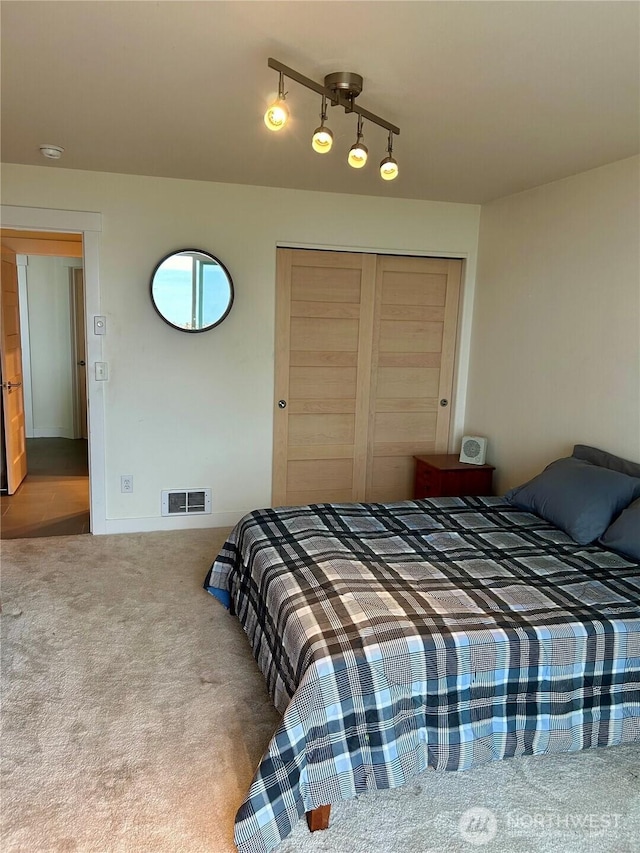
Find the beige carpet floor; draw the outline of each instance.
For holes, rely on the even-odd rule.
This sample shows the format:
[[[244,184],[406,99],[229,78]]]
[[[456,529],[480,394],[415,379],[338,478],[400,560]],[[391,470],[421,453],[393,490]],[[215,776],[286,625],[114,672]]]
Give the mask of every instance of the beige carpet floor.
[[[278,719],[240,626],[200,585],[226,531],[196,530],[182,532],[10,540],[2,543],[2,852],[12,853],[233,853],[233,818]],[[277,853],[433,853],[484,850],[494,853],[633,853],[640,850],[640,744],[565,755],[510,760],[464,773],[426,773],[403,789],[372,794],[333,807],[331,829],[310,835],[303,820]]]

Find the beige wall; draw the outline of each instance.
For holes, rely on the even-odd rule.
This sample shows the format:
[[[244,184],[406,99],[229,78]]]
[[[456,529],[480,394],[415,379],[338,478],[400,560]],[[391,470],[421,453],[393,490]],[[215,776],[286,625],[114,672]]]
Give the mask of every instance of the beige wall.
[[[105,386],[108,530],[161,528],[160,489],[212,486],[214,515],[202,518],[202,524],[227,524],[248,509],[269,503],[271,476],[275,248],[277,243],[466,256],[466,291],[458,380],[459,398],[464,395],[480,220],[480,256],[473,316],[472,353],[466,411],[458,405],[456,438],[464,431],[489,436],[489,460],[498,466],[497,486],[500,491],[527,478],[580,440],[640,461],[640,279],[638,201],[638,157],[487,204],[481,211],[475,206],[360,197],[9,165],[3,166],[3,204],[97,211],[104,215],[99,257],[102,307],[110,325],[104,348],[111,376]],[[217,254],[233,273],[237,299],[226,322],[210,333],[192,336],[177,333],[159,320],[149,301],[149,276],[156,262],[171,249],[199,247]],[[118,482],[122,473],[134,474],[135,493],[122,496]]]
[[[570,453],[574,443],[589,443],[640,462],[640,189],[639,158],[632,158],[491,203],[482,208],[465,431],[489,437],[489,461],[498,467],[497,487],[500,491],[533,475],[554,458]]]
[[[464,398],[466,377],[464,365],[468,344],[479,218],[478,206],[399,200],[65,170],[57,167],[3,166],[3,204],[100,212],[103,228],[100,243],[101,311],[107,316],[108,332],[103,345],[110,375],[105,387],[106,491],[108,530],[161,529],[160,491],[169,488],[212,487],[213,516],[202,517],[202,526],[228,524],[246,511],[270,503],[272,447],[275,261],[277,243],[411,253],[448,253],[466,258],[466,296],[458,396]],[[157,261],[173,249],[198,247],[217,255],[230,270],[236,287],[234,307],[225,322],[210,332],[196,335],[179,333],[160,321],[149,299],[149,277]],[[120,494],[120,474],[134,474],[134,494]],[[464,412],[461,405],[455,414],[461,429]]]

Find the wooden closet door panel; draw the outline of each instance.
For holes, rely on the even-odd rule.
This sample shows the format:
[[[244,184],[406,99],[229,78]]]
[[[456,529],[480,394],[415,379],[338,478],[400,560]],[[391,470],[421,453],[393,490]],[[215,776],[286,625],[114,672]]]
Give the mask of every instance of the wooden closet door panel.
[[[381,400],[388,398],[401,398],[412,399],[416,397],[421,399],[428,398],[434,399],[437,395],[439,386],[439,368],[405,366],[389,367],[379,366],[377,377],[377,394]]]
[[[406,320],[392,320],[380,319],[379,351],[384,353],[403,352],[411,353],[428,352],[440,353],[442,349],[443,337],[443,322],[419,322],[412,319]]]
[[[377,269],[369,430],[369,456],[366,500],[383,501],[408,499],[413,495],[414,454],[447,453],[453,381],[459,295],[462,265],[460,260],[384,256],[378,259]],[[446,408],[439,405],[441,398],[450,401]]]
[[[317,365],[315,366],[290,366],[290,397],[294,406],[294,401],[299,402],[305,398],[309,402],[315,399],[322,400],[329,398],[344,398],[355,400],[357,384],[357,368]]]
[[[322,353],[333,351],[346,352],[358,350],[359,326],[358,320],[350,320],[315,317],[291,317],[291,326],[290,330],[291,340],[290,345],[291,351],[301,351]]]
[[[367,436],[369,412],[371,353],[375,288],[375,256],[363,254],[279,249],[277,256],[276,358],[274,442],[273,505],[363,500],[365,495],[367,464]],[[286,401],[286,408],[277,408],[280,400]]]
[[[300,445],[308,446],[353,445],[355,441],[355,415],[343,412],[330,414],[311,412],[306,412],[302,414],[289,414],[289,447]]]
[[[352,500],[353,478],[353,455],[343,459],[316,459],[305,461],[297,461],[289,460],[287,480],[287,502],[293,505],[305,504],[310,502],[307,496],[310,491],[323,493],[322,502],[348,502]]]

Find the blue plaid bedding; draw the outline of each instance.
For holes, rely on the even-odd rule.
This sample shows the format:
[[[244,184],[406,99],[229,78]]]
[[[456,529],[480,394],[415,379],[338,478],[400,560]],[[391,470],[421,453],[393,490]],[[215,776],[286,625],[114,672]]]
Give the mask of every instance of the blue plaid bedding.
[[[557,528],[496,498],[442,498],[389,504],[348,504],[269,509],[249,513],[233,530],[205,580],[205,588],[228,603],[243,625],[276,706],[284,714],[236,817],[235,838],[240,853],[265,852],[276,846],[305,812],[373,789],[398,787],[427,768],[461,770],[510,756],[568,751],[640,740],[640,565],[597,546],[579,546]]]

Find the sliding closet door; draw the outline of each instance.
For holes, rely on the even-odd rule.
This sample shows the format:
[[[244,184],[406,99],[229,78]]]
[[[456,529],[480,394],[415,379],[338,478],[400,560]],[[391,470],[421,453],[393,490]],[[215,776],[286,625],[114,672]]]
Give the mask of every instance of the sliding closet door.
[[[462,260],[379,256],[377,260],[376,292],[370,409],[368,477],[366,499],[373,502],[409,499],[413,496],[414,454],[448,453],[448,445]]]
[[[293,505],[317,502],[340,502],[364,500],[366,485],[367,448],[376,261],[375,255],[304,250],[278,249],[277,260],[275,405],[272,501],[274,505]]]
[[[277,257],[275,407],[272,502],[276,506],[321,502],[394,501],[413,497],[414,454],[447,453],[448,445],[459,294],[462,261],[456,260],[302,250],[279,249]]]

